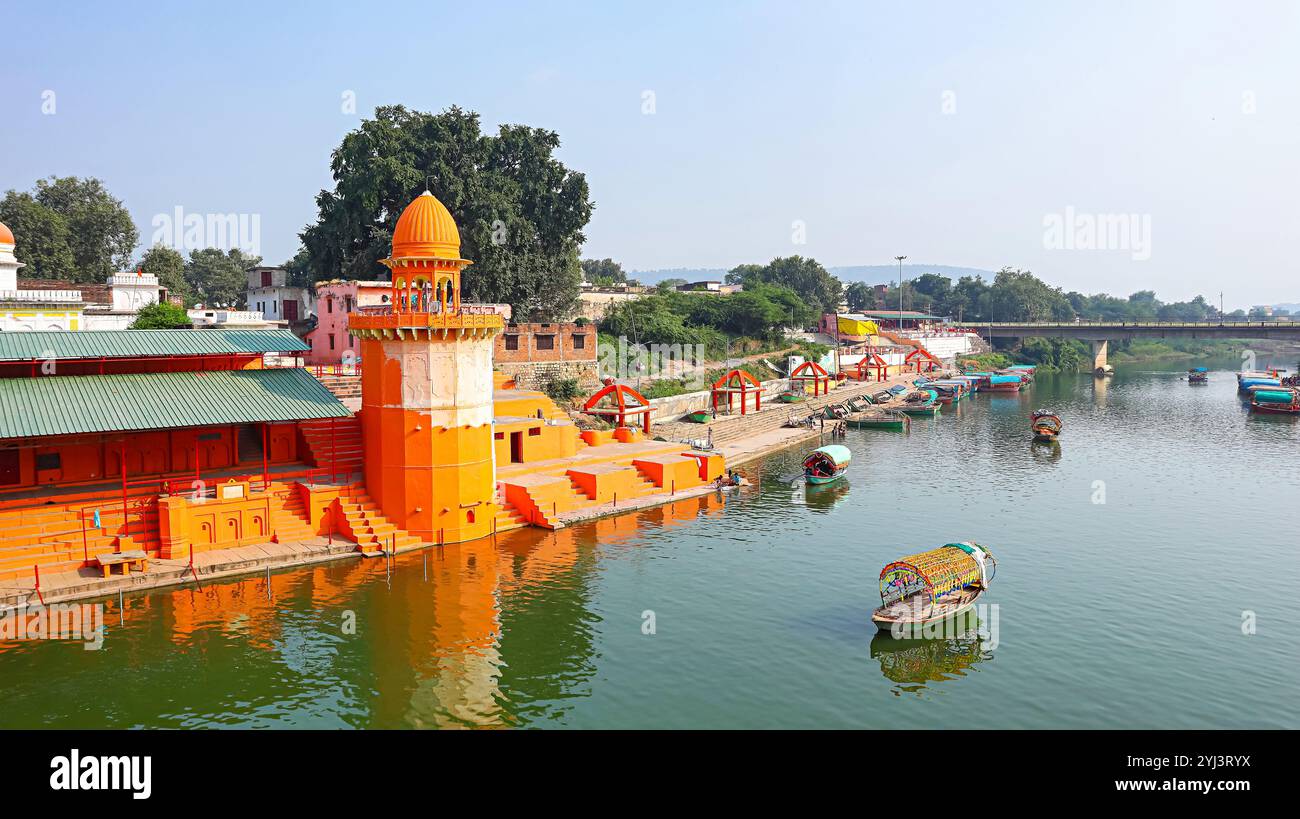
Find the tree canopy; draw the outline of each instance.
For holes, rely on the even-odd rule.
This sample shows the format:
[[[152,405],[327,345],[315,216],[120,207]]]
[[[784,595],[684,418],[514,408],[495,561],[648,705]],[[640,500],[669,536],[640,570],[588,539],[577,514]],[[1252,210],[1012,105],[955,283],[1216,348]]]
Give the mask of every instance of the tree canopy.
[[[189,304],[191,300],[190,287],[185,276],[185,261],[181,253],[170,247],[158,244],[146,251],[138,267],[143,273],[157,276],[161,285],[167,288],[170,294],[182,297]]]
[[[766,265],[745,264],[732,269],[725,278],[728,284],[742,284],[749,291],[757,282],[782,286],[793,290],[812,312],[816,316],[836,310],[842,296],[842,283],[814,259],[796,256],[774,259]]]
[[[627,276],[621,265],[610,258],[600,260],[588,259],[581,260],[580,264],[584,279],[589,283],[594,285],[603,286],[626,284],[628,280]]]
[[[437,114],[413,111],[399,105],[379,107],[374,116],[346,135],[332,154],[331,169],[336,188],[317,194],[318,220],[301,233],[312,280],[340,277],[378,279],[388,275],[376,262],[388,253],[393,230],[403,209],[427,187],[449,208],[461,232],[461,255],[474,261],[461,283],[467,300],[508,303],[518,318],[544,319],[561,317],[573,307],[580,285],[578,252],[593,208],[584,176],[565,167],[553,155],[561,142],[555,131],[505,124],[493,135],[483,135],[478,114],[453,107]]]
[[[190,328],[192,324],[184,308],[166,302],[148,305],[140,310],[129,329],[179,329]]]
[[[188,292],[195,300],[207,306],[230,307],[242,307],[246,301],[247,283],[247,270],[261,264],[261,256],[247,255],[237,248],[224,251],[213,247],[192,251],[185,265],[184,274]]]
[[[16,241],[15,256],[27,266],[25,274],[34,278],[62,279],[77,283],[102,283],[112,273],[129,268],[139,235],[131,216],[121,201],[111,195],[99,178],[51,177],[37,181],[31,194],[9,190],[0,204],[0,219],[14,231]]]

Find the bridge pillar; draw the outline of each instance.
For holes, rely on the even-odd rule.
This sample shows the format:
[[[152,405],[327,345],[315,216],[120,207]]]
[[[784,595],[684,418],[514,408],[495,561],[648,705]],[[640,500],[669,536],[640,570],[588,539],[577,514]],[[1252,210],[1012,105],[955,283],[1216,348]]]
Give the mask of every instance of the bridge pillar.
[[[1113,367],[1107,363],[1108,345],[1108,339],[1092,340],[1092,348],[1094,360],[1093,365],[1093,371],[1096,376],[1105,376],[1113,373]]]

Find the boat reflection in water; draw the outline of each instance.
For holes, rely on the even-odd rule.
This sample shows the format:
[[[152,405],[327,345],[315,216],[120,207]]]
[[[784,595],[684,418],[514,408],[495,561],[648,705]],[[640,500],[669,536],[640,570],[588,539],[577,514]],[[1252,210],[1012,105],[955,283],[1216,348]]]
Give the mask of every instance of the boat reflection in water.
[[[991,644],[981,636],[978,619],[973,611],[958,618],[956,636],[934,639],[897,639],[888,633],[878,633],[870,642],[870,656],[879,662],[882,674],[895,685],[893,693],[921,693],[929,684],[965,676],[968,670],[978,663],[992,659]]]
[[[1062,452],[1060,440],[1042,441],[1035,440],[1030,443],[1030,452],[1036,461],[1042,461],[1050,463],[1054,463],[1060,460]]]
[[[804,493],[804,502],[807,508],[817,513],[826,513],[832,510],[849,491],[851,486],[847,478],[842,478],[833,483],[817,485],[807,484]]]

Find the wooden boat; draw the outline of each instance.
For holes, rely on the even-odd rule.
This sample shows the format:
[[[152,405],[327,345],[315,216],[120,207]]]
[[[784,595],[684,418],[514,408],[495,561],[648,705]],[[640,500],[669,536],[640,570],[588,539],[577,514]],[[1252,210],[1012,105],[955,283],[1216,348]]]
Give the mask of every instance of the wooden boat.
[[[875,429],[883,429],[899,431],[907,431],[910,427],[910,417],[906,414],[896,410],[884,409],[874,409],[851,414],[845,418],[845,422],[849,427]]]
[[[807,394],[799,392],[787,391],[777,395],[777,400],[784,403],[798,403],[807,400]]]
[[[990,377],[989,389],[996,392],[1019,392],[1026,383],[1019,375],[1006,374],[995,374]]]
[[[707,410],[700,410],[695,412],[690,413],[685,416],[685,420],[694,423],[706,423],[710,418],[710,412]]]
[[[1286,388],[1279,388],[1272,390],[1258,390],[1254,392],[1251,404],[1251,410],[1258,413],[1271,414],[1300,415],[1300,391]]]
[[[1031,420],[1031,426],[1035,441],[1048,442],[1055,441],[1061,432],[1063,424],[1060,418],[1054,413],[1040,409],[1032,413]]]
[[[847,469],[851,460],[851,453],[849,449],[841,445],[827,445],[819,448],[810,453],[804,460],[804,473],[807,483],[816,485],[830,483],[841,478]]]
[[[912,415],[933,417],[941,413],[941,405],[938,401],[938,395],[935,390],[926,390],[919,390],[908,395],[904,399],[904,404],[897,408],[902,412]]]
[[[984,594],[996,573],[996,561],[987,547],[968,542],[949,544],[890,563],[881,570],[879,581],[882,605],[873,612],[871,620],[880,632],[890,632],[896,637],[905,639],[923,636],[923,630],[943,621],[955,618],[970,610]]]
[[[1188,370],[1187,380],[1189,384],[1208,384],[1208,368],[1204,367],[1197,367]]]

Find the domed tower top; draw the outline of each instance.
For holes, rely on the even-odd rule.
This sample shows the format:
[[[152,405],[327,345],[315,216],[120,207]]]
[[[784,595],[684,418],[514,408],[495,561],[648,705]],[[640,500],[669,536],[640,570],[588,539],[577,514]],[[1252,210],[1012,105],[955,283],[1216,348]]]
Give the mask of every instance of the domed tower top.
[[[17,287],[17,274],[19,269],[25,265],[18,262],[14,254],[16,241],[12,232],[6,225],[0,222],[0,292],[15,291]]]
[[[460,257],[460,240],[459,233],[451,212],[427,189],[404,209],[394,229],[391,256],[379,262],[392,270],[393,302],[395,310],[402,313],[444,313],[448,311],[459,311],[461,294],[460,270],[472,263]]]
[[[450,212],[430,191],[426,190],[406,207],[397,222],[393,236],[391,261],[403,261],[444,260],[460,262],[460,239],[458,229]]]

